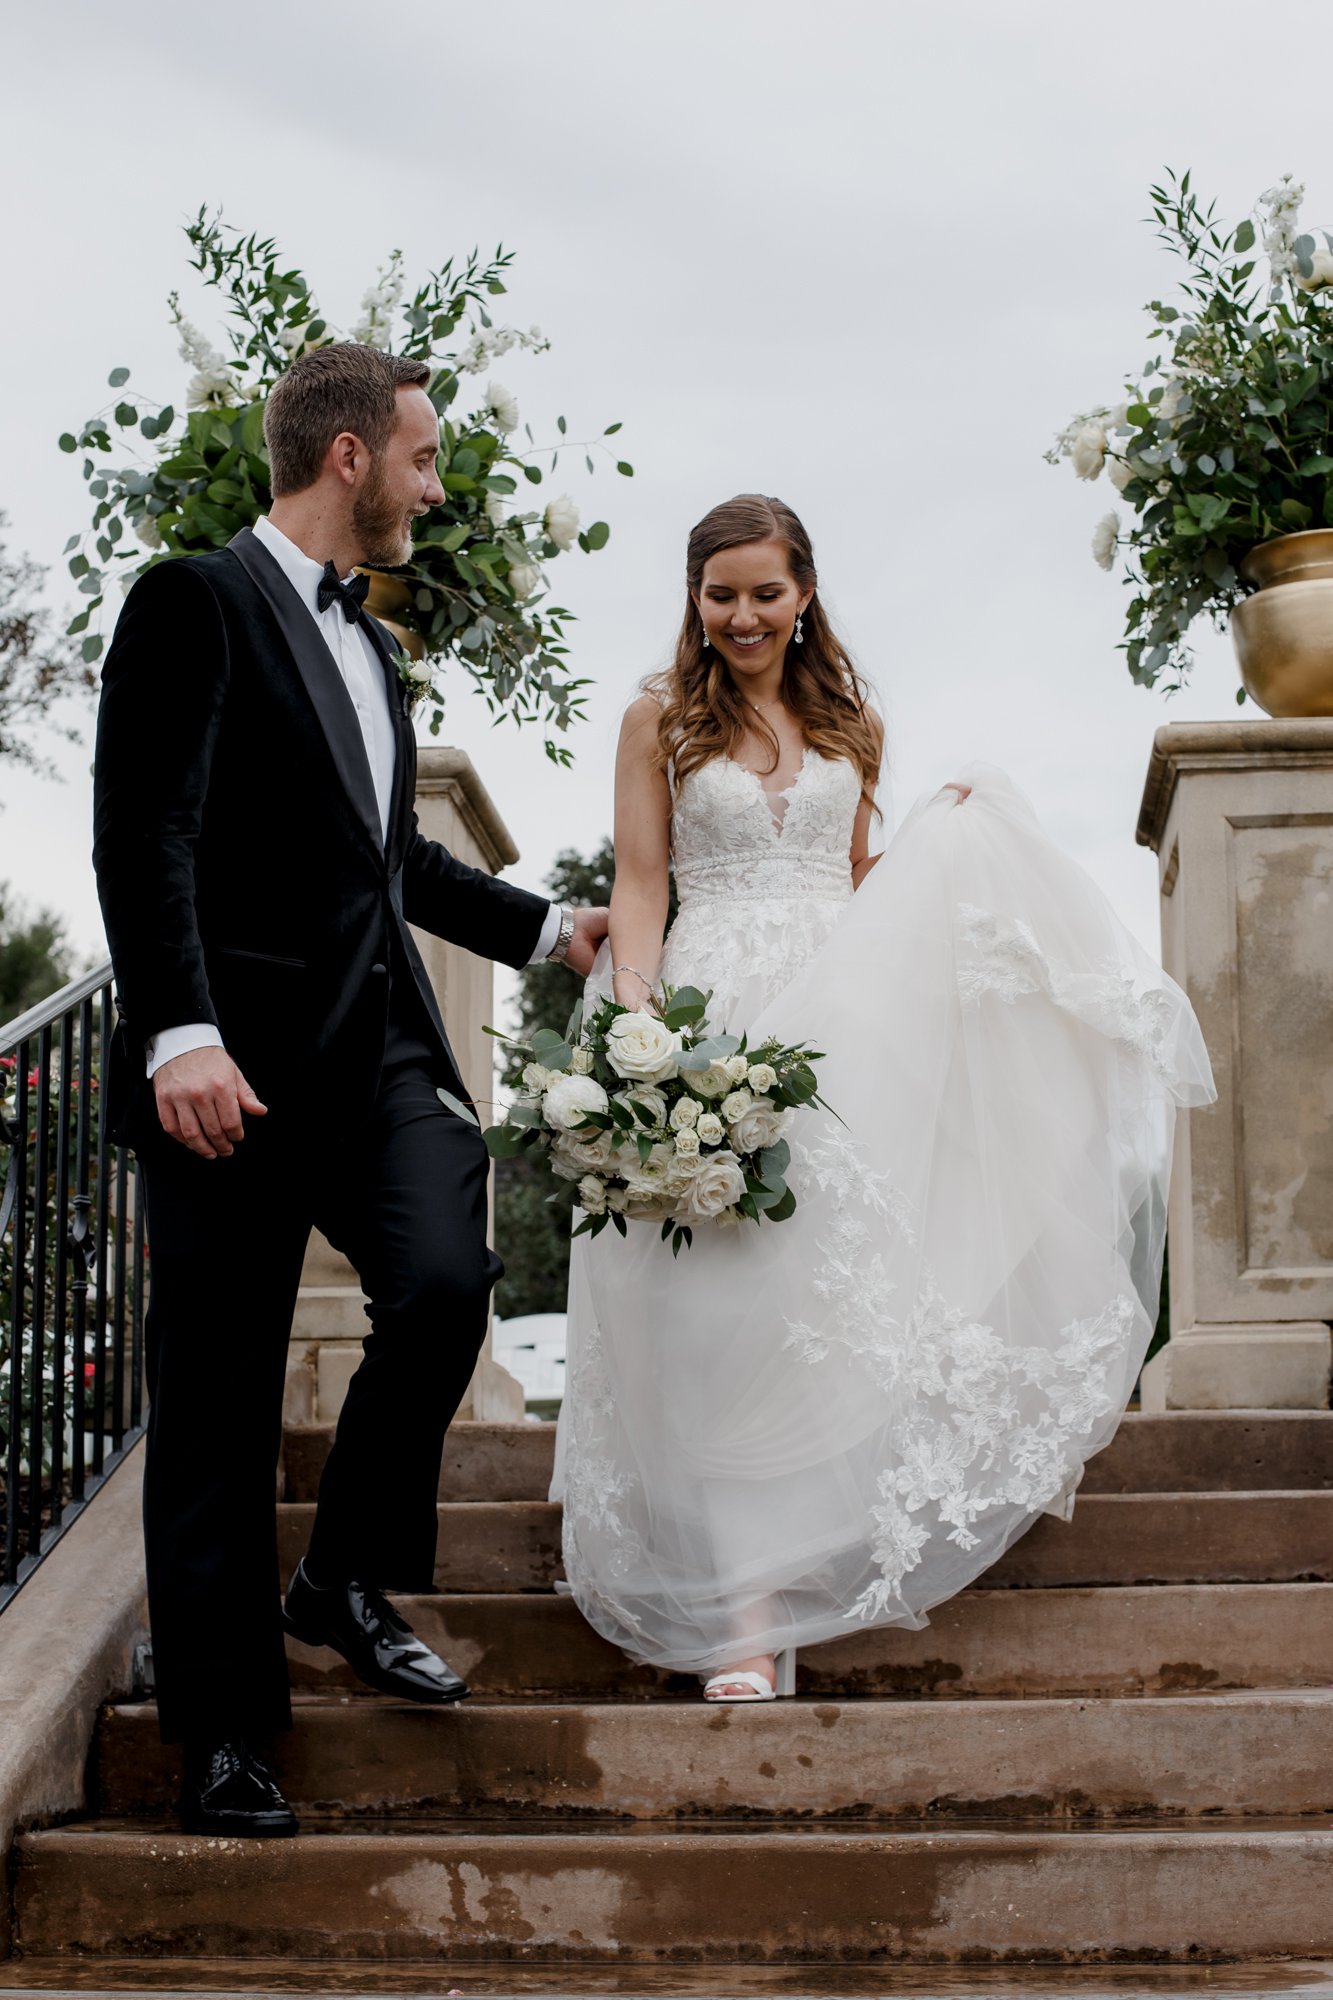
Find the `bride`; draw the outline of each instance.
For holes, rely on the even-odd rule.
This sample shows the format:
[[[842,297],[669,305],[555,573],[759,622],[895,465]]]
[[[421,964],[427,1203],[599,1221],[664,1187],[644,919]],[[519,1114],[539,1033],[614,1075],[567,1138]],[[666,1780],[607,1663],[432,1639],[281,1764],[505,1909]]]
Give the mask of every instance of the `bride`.
[[[819,1092],[835,1112],[799,1110],[789,1135],[797,1210],[786,1223],[702,1228],[676,1261],[652,1224],[572,1244],[566,1376],[552,1497],[563,1501],[567,1583],[587,1621],[634,1659],[704,1676],[709,1700],[764,1700],[793,1690],[795,1650],[864,1624],[922,1626],[929,1608],[975,1580],[1043,1511],[1068,1518],[1084,1464],[1114,1433],[1156,1322],[1175,1108],[1212,1100],[1209,1061],[1186,997],[1128,935],[1089,878],[1045,839],[1026,803],[999,771],[977,765],[914,809],[881,857],[869,854],[883,729],[823,609],[807,532],[781,501],[744,495],[711,511],[689,538],[685,616],[672,665],[627,710],[618,754],[610,940],[590,984],[639,1010],[666,984],[710,990],[709,1027],[824,1049]],[[681,905],[664,947],[671,859]]]

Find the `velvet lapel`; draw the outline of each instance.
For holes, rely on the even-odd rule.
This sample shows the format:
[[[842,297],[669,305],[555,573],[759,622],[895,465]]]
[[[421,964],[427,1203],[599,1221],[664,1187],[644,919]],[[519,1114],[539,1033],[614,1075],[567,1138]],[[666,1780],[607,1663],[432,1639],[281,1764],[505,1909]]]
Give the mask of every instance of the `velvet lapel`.
[[[394,775],[389,816],[388,854],[387,859],[390,875],[401,865],[406,842],[406,828],[415,790],[416,746],[407,691],[393,662],[391,635],[370,615],[363,610],[361,626],[371,639],[384,670],[389,711],[394,732],[395,752]]]
[[[311,616],[279,566],[249,528],[241,530],[228,545],[267,600],[289,648],[313,706],[342,785],[377,854],[383,853],[379,814],[372,776],[353,703],[331,654]]]

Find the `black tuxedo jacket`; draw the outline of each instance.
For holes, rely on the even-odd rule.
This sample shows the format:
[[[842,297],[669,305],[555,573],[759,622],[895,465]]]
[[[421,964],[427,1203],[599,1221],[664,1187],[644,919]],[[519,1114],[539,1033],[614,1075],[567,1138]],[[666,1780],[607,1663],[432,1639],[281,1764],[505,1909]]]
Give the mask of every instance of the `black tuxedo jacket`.
[[[535,948],[549,902],[458,861],[419,831],[414,810],[416,750],[407,701],[382,627],[365,620],[383,663],[396,742],[395,786],[386,848],[359,724],[340,673],[315,622],[268,551],[247,528],[222,550],[160,563],[139,578],[125,602],[105,664],[96,743],[93,857],[121,1008],[107,1107],[121,1135],[133,1141],[156,1112],[145,1074],[144,1043],[161,1030],[190,1023],[215,1023],[229,1052],[272,1113],[285,1107],[336,1110],[339,1121],[370,1106],[383,1057],[391,968],[415,984],[428,1029],[460,1093],[464,1089],[408,922],[483,956],[521,967]]]

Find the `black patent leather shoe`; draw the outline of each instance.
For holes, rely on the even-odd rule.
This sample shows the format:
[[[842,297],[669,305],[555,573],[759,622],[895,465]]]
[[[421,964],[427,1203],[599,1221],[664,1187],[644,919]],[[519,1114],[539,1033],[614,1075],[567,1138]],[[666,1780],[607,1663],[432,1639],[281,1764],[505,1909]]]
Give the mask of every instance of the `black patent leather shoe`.
[[[233,1837],[286,1838],[298,1833],[298,1822],[269,1769],[244,1739],[234,1738],[216,1742],[187,1744],[180,1816],[185,1833]]]
[[[286,1630],[307,1645],[330,1647],[342,1655],[362,1681],[383,1693],[411,1701],[440,1703],[460,1701],[471,1692],[464,1680],[423,1643],[377,1589],[357,1581],[321,1589],[311,1585],[300,1563],[288,1588],[283,1614]]]

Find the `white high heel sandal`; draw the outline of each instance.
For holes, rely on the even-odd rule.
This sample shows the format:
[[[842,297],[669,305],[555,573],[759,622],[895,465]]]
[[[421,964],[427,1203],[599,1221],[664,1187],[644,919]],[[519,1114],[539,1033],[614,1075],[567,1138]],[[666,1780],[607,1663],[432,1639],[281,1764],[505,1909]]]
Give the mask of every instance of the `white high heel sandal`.
[[[795,1694],[796,1648],[788,1648],[775,1655],[776,1683],[771,1685],[764,1676],[752,1670],[721,1672],[706,1681],[703,1690],[703,1699],[718,1704],[731,1703],[768,1702],[780,1697],[789,1697]],[[735,1686],[743,1686],[753,1691],[744,1693],[722,1693],[713,1691]]]

